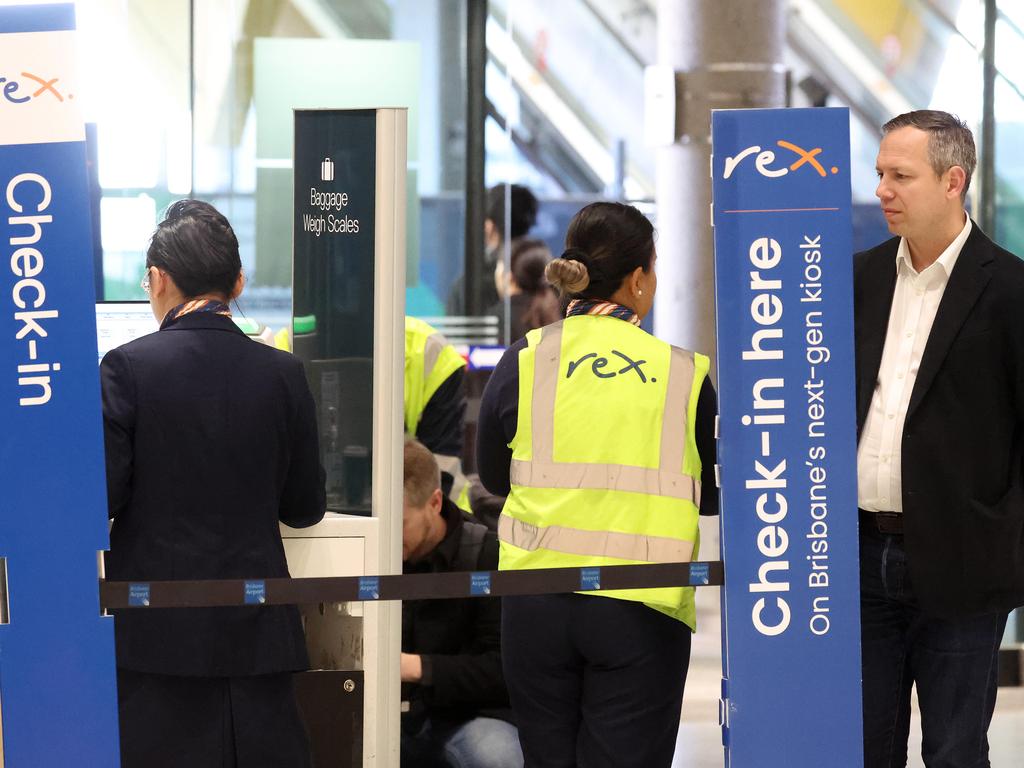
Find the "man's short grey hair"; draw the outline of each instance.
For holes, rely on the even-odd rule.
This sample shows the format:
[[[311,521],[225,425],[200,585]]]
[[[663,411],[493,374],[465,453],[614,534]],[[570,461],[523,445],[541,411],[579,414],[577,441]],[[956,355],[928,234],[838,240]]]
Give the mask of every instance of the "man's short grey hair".
[[[421,443],[413,438],[407,437],[404,444],[404,493],[407,500],[415,506],[421,506],[427,503],[435,490],[441,488],[441,478],[438,464],[432,452]]]
[[[953,166],[959,166],[964,170],[966,178],[960,199],[965,200],[976,165],[976,152],[973,134],[964,121],[947,112],[935,110],[918,110],[902,114],[890,120],[881,127],[883,136],[899,128],[912,127],[928,133],[928,161],[939,177]]]

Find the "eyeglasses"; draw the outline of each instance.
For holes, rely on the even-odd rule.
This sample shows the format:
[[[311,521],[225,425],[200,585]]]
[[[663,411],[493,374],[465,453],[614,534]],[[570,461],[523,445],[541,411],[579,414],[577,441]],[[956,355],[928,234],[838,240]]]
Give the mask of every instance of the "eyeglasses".
[[[148,295],[151,289],[150,278],[150,271],[152,267],[147,267],[142,278],[140,282],[140,286],[143,291]]]

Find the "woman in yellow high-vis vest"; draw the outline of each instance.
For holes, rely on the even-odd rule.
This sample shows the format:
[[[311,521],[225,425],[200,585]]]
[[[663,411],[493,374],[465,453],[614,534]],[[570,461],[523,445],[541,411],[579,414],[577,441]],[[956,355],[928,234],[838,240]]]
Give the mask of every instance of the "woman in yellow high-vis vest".
[[[478,426],[478,465],[482,481],[492,493],[508,496],[499,523],[501,570],[690,561],[697,557],[698,514],[717,514],[714,444],[715,393],[708,379],[709,358],[668,345],[638,327],[651,308],[657,284],[653,226],[635,207],[616,203],[593,203],[576,214],[568,229],[565,252],[547,268],[548,280],[570,299],[565,319],[531,332],[504,354],[483,395]],[[504,598],[502,633],[503,662],[527,767],[668,768],[672,760],[695,618],[693,588],[677,587]]]

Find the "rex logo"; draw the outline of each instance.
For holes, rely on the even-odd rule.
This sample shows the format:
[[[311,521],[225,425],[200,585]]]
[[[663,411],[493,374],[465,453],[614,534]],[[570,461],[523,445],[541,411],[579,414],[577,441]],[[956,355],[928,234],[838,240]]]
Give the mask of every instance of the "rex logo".
[[[726,157],[725,162],[723,179],[729,179],[736,168],[742,161],[755,154],[754,166],[758,173],[769,178],[781,177],[804,166],[811,168],[821,177],[825,177],[829,174],[817,158],[823,152],[821,147],[806,150],[789,141],[779,139],[776,145],[796,156],[790,164],[779,167],[772,167],[776,160],[776,153],[770,149],[764,149],[760,146],[752,146],[748,147],[732,157]],[[837,174],[839,169],[833,165],[830,169],[831,174]]]
[[[54,98],[59,102],[65,102],[65,97],[55,84],[59,82],[59,78],[45,78],[29,72],[21,72],[22,80],[0,76],[0,85],[3,98],[7,101],[14,104],[22,104],[36,98]],[[73,94],[67,94],[66,99],[73,99]]]

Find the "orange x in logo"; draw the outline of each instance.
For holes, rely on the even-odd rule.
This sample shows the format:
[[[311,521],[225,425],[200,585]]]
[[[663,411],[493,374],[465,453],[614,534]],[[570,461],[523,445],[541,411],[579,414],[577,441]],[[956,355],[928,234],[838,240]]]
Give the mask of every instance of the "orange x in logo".
[[[815,158],[822,150],[820,147],[807,151],[796,145],[784,140],[778,140],[777,145],[791,151],[798,155],[799,159],[789,166],[789,170],[795,170],[805,163],[809,163],[813,166],[820,176],[824,177],[827,175],[825,169]]]
[[[59,78],[54,78],[49,80],[45,80],[33,74],[26,72],[22,72],[21,75],[38,83],[41,87],[31,95],[35,98],[48,91],[54,95],[61,103],[64,99],[54,86]]]

